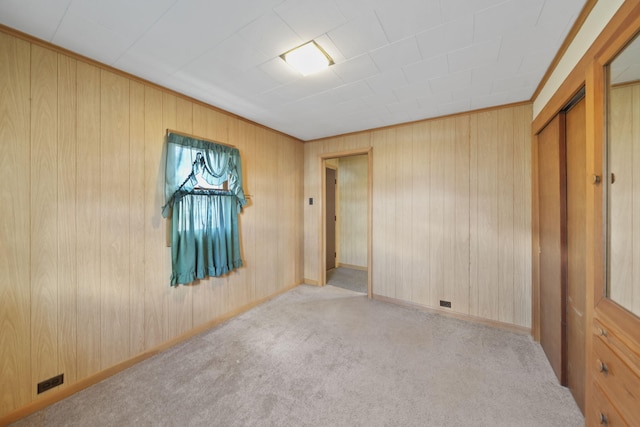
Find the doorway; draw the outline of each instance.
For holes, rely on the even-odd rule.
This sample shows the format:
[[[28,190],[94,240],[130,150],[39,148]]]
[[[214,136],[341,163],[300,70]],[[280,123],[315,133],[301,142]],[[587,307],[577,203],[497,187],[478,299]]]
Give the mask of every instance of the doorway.
[[[366,149],[320,156],[320,163],[322,174],[321,243],[320,276],[320,286],[329,284],[364,293],[372,297],[371,261],[371,149]]]

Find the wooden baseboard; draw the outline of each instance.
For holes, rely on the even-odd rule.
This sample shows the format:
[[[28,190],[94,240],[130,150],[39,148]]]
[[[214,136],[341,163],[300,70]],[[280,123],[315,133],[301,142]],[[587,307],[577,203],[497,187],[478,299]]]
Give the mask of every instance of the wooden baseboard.
[[[394,304],[418,309],[430,313],[437,314],[469,322],[482,324],[499,329],[505,330],[525,335],[532,335],[531,328],[521,326],[497,321],[460,313],[438,308],[431,307],[420,304],[374,294],[373,299]]]
[[[368,268],[365,266],[360,266],[343,263],[337,263],[337,266],[340,267],[348,268],[363,271],[368,271]]]
[[[195,336],[278,296],[302,284],[301,282],[287,287],[273,294],[255,301],[231,311],[204,324],[196,327],[183,334],[135,356],[72,384],[65,388],[58,391],[52,391],[44,395],[38,399],[1,417],[0,418],[0,427],[5,426],[59,401],[112,376],[134,365],[151,357]]]
[[[317,280],[307,279],[303,279],[303,283],[308,285],[319,286],[319,281]]]

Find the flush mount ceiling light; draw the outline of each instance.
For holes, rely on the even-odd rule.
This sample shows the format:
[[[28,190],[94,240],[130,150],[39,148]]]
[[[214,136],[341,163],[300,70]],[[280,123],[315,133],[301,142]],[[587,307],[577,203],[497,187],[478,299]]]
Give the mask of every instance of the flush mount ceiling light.
[[[335,63],[334,62],[331,57],[314,41],[310,41],[289,51],[284,53],[280,56],[284,61],[303,75],[306,76],[320,71],[327,68]]]

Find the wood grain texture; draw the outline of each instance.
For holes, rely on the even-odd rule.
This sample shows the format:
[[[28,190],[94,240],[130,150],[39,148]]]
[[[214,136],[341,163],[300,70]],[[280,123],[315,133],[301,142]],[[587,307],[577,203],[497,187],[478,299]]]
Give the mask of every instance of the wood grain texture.
[[[430,256],[429,262],[430,266],[430,293],[428,305],[435,307],[439,306],[439,300],[447,299],[444,294],[445,284],[445,233],[445,213],[444,209],[445,199],[445,177],[446,159],[445,153],[446,147],[445,134],[447,130],[445,126],[445,119],[440,119],[433,122],[431,128],[431,162],[429,166],[431,187],[430,196],[429,228]]]
[[[33,388],[31,383],[30,298],[30,201],[29,191],[30,185],[30,119],[30,84],[31,78],[30,47],[28,43],[0,33],[0,138],[3,142],[3,153],[0,157],[0,178],[3,184],[0,193],[0,238],[3,248],[0,252],[0,330],[0,373],[4,385],[0,394],[0,414],[4,414],[26,405],[30,401]]]
[[[360,155],[340,158],[338,187],[339,199],[339,243],[340,251],[338,263],[367,268],[367,215],[368,203],[367,199],[368,169],[368,159],[366,155]]]
[[[162,129],[162,92],[145,86],[145,149],[144,185],[145,191],[145,236],[144,241],[145,265],[150,265],[155,267],[145,269],[145,348],[153,348],[163,341],[167,328],[167,310],[164,304],[163,295],[165,288],[169,286],[169,278],[166,274],[165,263],[170,262],[170,256],[167,260],[166,236],[167,230],[166,225],[161,216],[160,208],[164,203],[164,193],[163,182],[164,172],[163,155],[164,133]]]
[[[305,170],[305,190],[310,196],[321,188],[315,165],[319,157],[327,157],[344,149],[367,148],[367,142],[373,149],[372,277],[374,295],[436,307],[441,299],[452,301],[452,311],[525,327],[531,326],[531,201],[527,194],[531,192],[531,158],[531,105],[520,105],[416,123],[305,143],[305,166],[314,167],[314,173]],[[319,254],[316,218],[308,221],[305,215],[305,279],[316,282]],[[314,215],[312,207],[307,206],[305,214]]]
[[[518,208],[522,206],[530,206],[532,198],[532,184],[531,129],[528,125],[531,121],[531,110],[522,106],[514,109],[514,165],[521,165],[521,167],[514,167],[514,174],[513,178],[514,190],[513,202],[514,206],[514,323],[521,326],[532,325],[532,260],[531,256],[532,240],[532,221],[531,210]]]
[[[65,374],[63,387],[67,387],[77,381],[76,363],[77,357],[77,306],[78,302],[77,261],[77,231],[76,222],[77,200],[75,191],[77,179],[77,127],[76,60],[58,54],[58,148],[57,169],[58,193],[57,201],[58,221],[58,306],[58,343],[59,371]]]
[[[452,236],[453,240],[453,261],[454,269],[453,274],[452,291],[450,295],[451,301],[456,301],[456,306],[451,308],[456,312],[469,313],[470,263],[470,161],[470,148],[469,144],[470,130],[470,121],[468,116],[457,116],[455,120],[455,139],[452,143],[455,150],[452,154],[455,160],[455,186],[451,189],[455,195],[455,214],[451,217],[455,228]]]
[[[303,193],[304,147],[300,141],[108,69],[0,32],[0,134],[6,142],[0,174],[6,184],[1,193],[0,236],[4,247],[0,254],[0,295],[2,307],[0,314],[0,373],[4,386],[0,388],[0,419],[23,408],[33,408],[97,378],[177,339],[300,283],[303,278]],[[225,277],[203,280],[190,286],[170,287],[171,261],[167,222],[160,214],[164,203],[165,133],[168,127],[239,147],[244,164],[245,191],[253,197],[240,218],[245,267]],[[36,383],[64,372],[65,385],[36,396]]]
[[[413,129],[409,126],[402,126],[397,128],[395,137],[397,152],[395,167],[396,179],[395,191],[396,197],[396,213],[395,232],[396,244],[394,245],[396,258],[396,298],[408,301],[412,300],[413,271],[411,267],[415,262],[410,246],[404,243],[411,241],[413,214],[411,207],[411,196],[413,192],[413,171],[411,167],[413,152]]]
[[[411,251],[417,262],[413,265],[414,273],[413,277],[412,302],[426,306],[429,302],[430,291],[430,281],[423,279],[430,277],[430,263],[426,262],[430,257],[430,244],[429,240],[430,214],[429,206],[430,200],[430,182],[431,135],[429,122],[423,122],[413,127],[413,155],[411,167],[413,171],[413,189],[422,196],[413,199],[412,208],[413,212],[412,221],[413,238],[411,242]]]
[[[129,323],[130,327],[129,336],[130,353],[136,356],[145,350],[145,325],[144,321],[145,305],[144,295],[145,289],[145,155],[145,88],[141,83],[130,81],[129,86],[129,111],[130,115],[129,128],[129,222],[130,227],[128,248],[130,259],[129,284]]]
[[[163,291],[164,305],[167,309],[167,328],[165,332],[165,340],[182,334],[192,328],[192,286],[184,286],[172,287],[166,286]],[[179,128],[177,124],[178,118],[178,98],[168,93],[163,93],[163,118],[162,129],[175,129]],[[192,109],[181,104],[182,108],[187,109],[187,114],[192,113]],[[167,240],[171,241],[170,233],[171,232],[167,231]],[[170,269],[167,269],[165,274],[170,275]]]
[[[78,314],[77,347],[77,370],[78,378],[85,378],[100,371],[100,341],[101,298],[100,261],[100,225],[96,218],[100,218],[100,207],[101,175],[95,171],[100,171],[100,120],[101,77],[100,70],[96,67],[78,61],[77,66],[77,156],[77,172],[78,180],[76,184],[77,206],[77,235],[76,239],[77,259],[77,275],[79,295],[77,310]]]
[[[585,273],[587,268],[586,261],[586,216],[586,194],[588,178],[586,171],[586,124],[585,103],[584,99],[566,113],[566,129],[567,209],[567,320],[566,324],[567,332],[567,384],[583,414],[585,409],[585,357],[586,353],[585,340],[585,333],[588,329],[585,320],[586,302]]]
[[[562,212],[563,197],[562,184],[565,166],[564,158],[565,142],[564,116],[559,114],[538,136],[538,157],[539,221],[540,261],[540,342],[558,379],[563,383],[565,379],[565,356],[564,352],[565,328],[564,322],[565,292],[563,288],[567,285],[564,280],[563,251],[564,240],[562,228],[566,222]]]
[[[477,140],[477,176],[471,178],[472,180],[477,179],[477,221],[475,229],[470,230],[472,234],[477,234],[477,288],[477,302],[473,305],[478,311],[470,313],[484,318],[499,319],[498,297],[499,287],[499,225],[498,192],[499,188],[497,172],[498,168],[498,155],[501,148],[498,144],[498,111],[488,111],[479,114],[477,131],[472,133],[471,138]]]
[[[32,45],[31,56],[31,138],[30,149],[31,155],[29,164],[30,176],[31,252],[31,345],[32,385],[59,374],[58,353],[58,257],[57,204],[58,188],[57,175],[58,171],[57,122],[58,115],[57,104],[57,52]],[[36,397],[37,389],[32,387],[32,397]]]
[[[249,195],[248,202],[239,219],[241,242],[241,254],[245,268],[233,273],[229,280],[229,301],[232,306],[243,306],[254,299],[256,283],[254,268],[256,260],[255,222],[257,217],[253,208],[253,180],[255,176],[255,127],[239,121],[234,121],[229,128],[229,138],[238,148],[241,154],[243,170],[243,186],[245,193]]]
[[[129,239],[130,226],[129,222],[130,210],[129,156],[121,153],[129,153],[129,82],[124,78],[103,70],[101,74],[100,181],[100,254],[101,262],[99,271],[101,284],[101,369],[105,369],[131,357],[129,336],[130,320],[130,283],[129,272],[130,268]]]

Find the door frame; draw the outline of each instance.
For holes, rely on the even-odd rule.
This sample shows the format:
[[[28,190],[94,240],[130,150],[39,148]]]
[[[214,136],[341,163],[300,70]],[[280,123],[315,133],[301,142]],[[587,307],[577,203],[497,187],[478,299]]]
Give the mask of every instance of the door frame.
[[[319,258],[318,263],[319,269],[318,273],[319,281],[319,286],[326,286],[326,216],[325,212],[326,194],[325,164],[327,159],[336,158],[348,157],[360,155],[367,155],[368,163],[367,202],[367,282],[367,294],[368,298],[373,298],[372,269],[372,200],[373,164],[373,147],[366,147],[366,148],[321,154],[318,158],[319,166],[319,177],[321,185],[320,211],[319,220]]]
[[[334,166],[329,164],[325,160],[324,165],[325,198],[323,200],[323,214],[325,218],[325,271],[328,271],[326,267],[326,260],[327,227],[326,228],[327,220],[327,212],[326,210],[328,206],[327,201],[326,194],[326,190],[327,174],[328,170],[333,170],[335,173],[335,178],[337,183],[339,173],[338,172],[338,168]],[[337,213],[339,209],[339,192],[338,187],[336,184],[335,187],[334,194],[335,198],[334,202],[335,216],[336,218],[335,223],[334,250],[336,255],[334,262],[334,268],[338,267],[337,266],[337,253],[339,253],[339,232],[338,234],[339,227],[339,223],[337,217]]]

